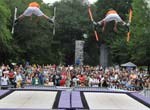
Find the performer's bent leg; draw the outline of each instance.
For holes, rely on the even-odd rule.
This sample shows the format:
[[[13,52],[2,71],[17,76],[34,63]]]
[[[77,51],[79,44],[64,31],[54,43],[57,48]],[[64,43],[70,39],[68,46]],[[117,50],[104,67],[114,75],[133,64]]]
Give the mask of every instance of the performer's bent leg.
[[[116,32],[118,31],[117,28],[117,23],[116,20],[114,26],[113,30]]]
[[[51,18],[44,14],[45,15],[41,15],[46,19],[51,23],[54,23],[54,17]]]
[[[20,21],[21,20],[25,17],[22,13],[17,19]]]
[[[103,25],[103,24],[105,20],[103,18],[102,20],[97,22],[97,24],[102,25]]]
[[[16,17],[15,24],[16,24],[25,17],[22,13],[17,19]]]
[[[15,23],[16,23],[21,20],[26,16],[31,16],[32,14],[32,9],[33,8],[29,7],[24,11],[25,12],[18,17],[17,18],[15,21]]]
[[[38,16],[35,21],[35,23],[38,23],[41,17],[42,16]]]
[[[107,23],[108,22],[104,21],[103,22],[102,32],[106,31],[105,30],[105,28]]]

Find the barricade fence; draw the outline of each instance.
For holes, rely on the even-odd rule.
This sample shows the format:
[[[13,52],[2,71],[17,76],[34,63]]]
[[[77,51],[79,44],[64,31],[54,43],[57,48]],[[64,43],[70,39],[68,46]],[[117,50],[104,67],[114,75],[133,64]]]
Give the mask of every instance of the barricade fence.
[[[146,88],[143,90],[143,94],[145,97],[149,97],[150,99],[150,88]]]

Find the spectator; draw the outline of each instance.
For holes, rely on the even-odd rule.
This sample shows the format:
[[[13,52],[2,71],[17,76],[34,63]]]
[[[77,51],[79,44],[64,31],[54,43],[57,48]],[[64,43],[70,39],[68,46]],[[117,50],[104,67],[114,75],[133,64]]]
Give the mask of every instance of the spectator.
[[[1,73],[3,72],[8,78],[8,82],[12,82],[9,84],[11,84],[15,83],[15,87],[23,87],[23,84],[30,85],[39,85],[52,86],[56,86],[79,87],[77,86],[84,87],[102,87],[115,88],[132,90],[136,90],[138,91],[143,89],[144,88],[150,88],[150,79],[148,74],[147,71],[143,71],[136,69],[136,71],[132,70],[132,73],[124,69],[125,70],[117,70],[112,67],[106,67],[106,70],[102,69],[98,66],[93,67],[89,66],[82,66],[78,67],[68,66],[69,67],[61,66],[57,66],[55,65],[54,67],[50,65],[43,66],[39,65],[29,65],[25,67],[22,66],[24,65],[18,65],[14,66],[14,69],[12,69],[7,65],[6,67],[4,64],[0,66]],[[18,86],[19,84],[20,82],[20,86]]]
[[[23,86],[23,78],[20,72],[22,72],[18,69],[16,73],[16,75],[14,79],[16,84],[15,85],[16,88],[19,88]]]
[[[0,84],[1,86],[1,82],[2,72],[2,67],[0,65]]]
[[[60,83],[61,77],[60,73],[56,73],[55,77],[54,78],[55,84],[56,86],[60,86]]]
[[[26,81],[25,81],[27,85],[32,85],[32,78],[31,74],[28,74],[26,78]]]
[[[32,85],[36,85],[37,87],[37,85],[41,85],[40,80],[38,74],[35,74],[35,76],[32,80]]]
[[[3,76],[1,78],[1,83],[2,89],[7,89],[9,84],[9,79],[7,74],[5,73],[3,73]]]
[[[81,74],[79,77],[80,85],[81,83],[84,84],[86,79],[85,79],[84,75]]]
[[[52,78],[50,78],[49,81],[49,86],[54,86],[54,81],[53,83]]]
[[[150,90],[150,78],[147,78],[145,82],[145,86],[144,84],[145,88],[149,88]]]
[[[11,70],[8,75],[9,79],[11,85],[15,85],[14,79],[15,75],[12,69]]]

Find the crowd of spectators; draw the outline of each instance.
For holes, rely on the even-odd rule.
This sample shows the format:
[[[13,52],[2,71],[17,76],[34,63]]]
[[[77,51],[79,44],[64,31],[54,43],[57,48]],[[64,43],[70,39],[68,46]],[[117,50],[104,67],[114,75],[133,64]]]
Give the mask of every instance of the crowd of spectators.
[[[75,66],[70,66],[64,67],[66,66],[46,65],[35,65],[37,64],[24,66],[22,65],[15,65],[11,67],[8,65],[1,64],[3,65],[0,65],[0,79],[1,88],[4,89],[9,87],[10,86],[17,88],[18,88],[30,85],[37,86],[41,85],[46,86],[54,86],[75,87],[99,87],[114,88],[118,89],[135,90],[137,91],[142,90],[145,88],[150,88],[150,74],[145,70],[139,70],[138,68],[134,69],[126,69],[110,67],[105,69],[100,66],[94,66],[96,67],[88,66],[79,66],[73,67]]]

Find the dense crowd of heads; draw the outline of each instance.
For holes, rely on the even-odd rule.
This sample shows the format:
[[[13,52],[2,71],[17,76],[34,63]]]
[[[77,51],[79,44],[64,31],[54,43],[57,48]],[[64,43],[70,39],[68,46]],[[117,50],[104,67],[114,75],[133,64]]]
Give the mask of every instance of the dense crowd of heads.
[[[11,67],[8,65],[4,65],[4,64],[0,66],[0,73],[1,79],[0,83],[2,88],[5,88],[11,85],[13,87],[18,88],[30,85],[39,86],[39,85],[48,86],[54,86],[75,87],[102,87],[118,89],[133,90],[138,90],[136,91],[142,90],[145,88],[150,88],[150,74],[145,70],[139,70],[138,68],[132,69],[133,68],[127,69],[122,68],[116,67],[118,68],[111,67],[105,68],[105,69],[100,66],[94,66],[96,67],[90,66],[79,66],[73,67],[75,66],[70,66],[64,67],[66,66],[46,65],[28,65],[24,66],[20,65],[16,65]]]

